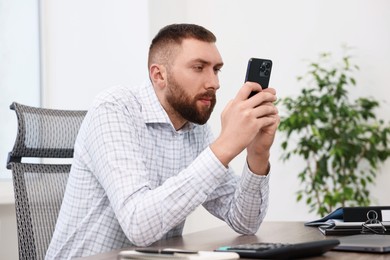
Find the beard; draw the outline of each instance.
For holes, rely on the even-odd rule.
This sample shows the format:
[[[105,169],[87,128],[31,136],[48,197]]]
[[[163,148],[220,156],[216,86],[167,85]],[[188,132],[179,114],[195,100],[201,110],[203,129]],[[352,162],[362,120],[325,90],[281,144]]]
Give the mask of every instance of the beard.
[[[169,90],[167,94],[166,99],[169,104],[181,117],[190,122],[202,125],[206,123],[210,117],[216,103],[216,96],[214,90],[208,90],[202,93],[198,94],[192,99],[185,91],[185,87],[179,84],[171,73],[169,73],[168,90]],[[205,98],[210,100],[210,105],[198,107],[197,104],[198,101]]]

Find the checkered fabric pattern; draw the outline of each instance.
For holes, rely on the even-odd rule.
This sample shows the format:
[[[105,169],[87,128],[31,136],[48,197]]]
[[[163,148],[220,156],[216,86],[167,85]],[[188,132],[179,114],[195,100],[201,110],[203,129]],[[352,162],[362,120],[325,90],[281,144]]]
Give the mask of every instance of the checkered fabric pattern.
[[[237,232],[245,234],[256,232],[265,215],[268,203],[268,188],[269,176],[253,175],[245,165],[241,178],[230,169],[225,168],[208,147],[214,138],[208,125],[187,124],[179,131],[175,130],[166,113],[160,104],[151,83],[135,88],[119,86],[109,89],[96,98],[82,125],[75,146],[75,156],[55,232],[46,259],[66,259],[94,254],[132,245],[145,246],[159,240],[181,235],[186,217],[201,204],[212,214],[223,220]]]

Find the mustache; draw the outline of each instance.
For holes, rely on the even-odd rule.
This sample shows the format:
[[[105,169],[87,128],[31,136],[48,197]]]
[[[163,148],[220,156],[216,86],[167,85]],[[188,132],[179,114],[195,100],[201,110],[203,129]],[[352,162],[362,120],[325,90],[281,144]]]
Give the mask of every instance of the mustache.
[[[196,95],[195,99],[200,99],[207,98],[212,100],[213,101],[217,100],[216,99],[216,92],[212,90],[207,90],[206,92]]]

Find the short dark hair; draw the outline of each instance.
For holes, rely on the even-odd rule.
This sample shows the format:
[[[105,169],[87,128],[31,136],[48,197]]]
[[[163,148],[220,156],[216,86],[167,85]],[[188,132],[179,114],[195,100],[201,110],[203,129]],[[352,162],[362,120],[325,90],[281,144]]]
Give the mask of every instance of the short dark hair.
[[[171,57],[173,50],[172,45],[180,45],[184,39],[192,38],[198,40],[211,43],[216,42],[216,38],[214,34],[205,28],[201,26],[193,24],[171,24],[163,27],[153,39],[149,48],[148,66],[155,62],[159,62],[162,63],[167,61]]]

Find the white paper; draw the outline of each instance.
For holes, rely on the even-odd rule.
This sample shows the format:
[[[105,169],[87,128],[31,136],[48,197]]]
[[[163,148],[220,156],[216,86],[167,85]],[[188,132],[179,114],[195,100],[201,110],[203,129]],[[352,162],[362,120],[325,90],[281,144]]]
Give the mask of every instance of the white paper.
[[[174,260],[172,259],[179,260],[232,260],[239,259],[239,255],[234,252],[222,252],[204,251],[200,251],[196,254],[182,254],[178,253],[173,255],[165,254],[159,254],[143,253],[132,250],[122,250],[118,255],[118,259],[123,260],[127,259],[150,260],[159,259]]]
[[[382,223],[384,221],[390,221],[390,210],[381,210],[382,219]]]

